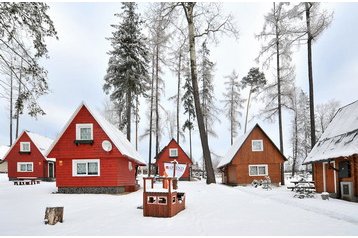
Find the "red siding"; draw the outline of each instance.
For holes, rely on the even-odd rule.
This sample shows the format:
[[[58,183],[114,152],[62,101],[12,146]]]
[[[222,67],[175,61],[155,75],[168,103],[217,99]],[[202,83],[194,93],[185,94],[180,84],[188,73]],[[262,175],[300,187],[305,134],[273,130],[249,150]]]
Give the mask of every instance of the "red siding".
[[[135,185],[135,166],[130,172],[128,165],[129,161],[125,158],[100,158],[100,176],[72,176],[72,159],[59,159],[56,164],[57,174],[56,182],[58,187],[90,187],[113,186],[131,186]]]
[[[187,164],[186,170],[181,178],[184,179],[189,179],[190,177],[190,166],[192,165],[192,161],[191,160],[176,141],[173,138],[165,148],[159,153],[158,158],[155,163],[158,167],[158,172],[160,176],[163,176],[164,170],[164,163],[168,163],[174,161],[174,159],[180,164]],[[169,149],[173,149],[174,148],[178,148],[178,157],[169,157]]]
[[[92,186],[96,187],[101,186],[121,186],[136,185],[135,172],[136,165],[133,161],[133,170],[129,172],[128,165],[129,160],[121,154],[121,153],[114,145],[109,153],[103,150],[102,145],[103,140],[109,140],[113,143],[84,105],[79,111],[57,142],[56,144],[49,154],[49,156],[57,159],[56,167],[57,175],[56,181],[57,187],[81,187]],[[94,176],[76,177],[72,176],[72,159],[100,159],[100,176]],[[76,138],[76,123],[93,123],[93,144],[82,144],[76,145],[74,142]]]
[[[9,179],[14,179],[24,177],[31,177],[44,178],[48,177],[48,171],[47,162],[45,158],[36,146],[29,137],[26,132],[24,132],[10,151],[5,159],[8,161],[8,175]],[[33,162],[33,172],[17,172],[17,162]],[[30,154],[20,153],[20,142],[30,142],[30,148],[31,152]]]
[[[257,125],[253,130],[234,157],[230,164],[226,166],[224,173],[227,178],[228,183],[235,184],[250,184],[254,180],[264,179],[265,176],[249,176],[249,165],[259,165],[261,164],[268,165],[268,175],[270,178],[272,183],[281,183],[281,164],[284,163],[284,158],[281,154],[276,147],[261,129]],[[263,151],[252,151],[252,140],[263,140]]]

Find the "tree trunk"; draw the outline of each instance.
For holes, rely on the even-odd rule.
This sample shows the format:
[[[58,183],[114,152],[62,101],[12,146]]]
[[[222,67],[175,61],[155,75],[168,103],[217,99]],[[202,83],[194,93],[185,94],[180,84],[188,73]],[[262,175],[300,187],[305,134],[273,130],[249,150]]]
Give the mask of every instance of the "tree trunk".
[[[13,74],[11,69],[10,80],[10,105],[9,120],[9,132],[10,146],[12,145],[13,135]]]
[[[249,108],[250,105],[249,105],[251,97],[252,91],[252,85],[250,88],[249,95],[247,103],[247,107],[246,114],[245,122],[244,133],[246,133],[247,127],[247,123]]]
[[[296,106],[296,111],[293,113],[295,113],[294,120],[294,128],[295,132],[294,143],[293,158],[292,171],[291,175],[294,176],[295,174],[296,168],[295,168],[297,160],[298,152],[298,127],[297,112],[297,108]]]
[[[148,162],[149,160],[148,173],[148,177],[150,177],[151,173],[151,163],[152,145],[152,139],[153,121],[153,109],[154,91],[154,75],[155,75],[154,71],[154,67],[155,61],[154,53],[153,51],[152,62],[152,72],[151,89],[150,108],[150,113],[149,138],[149,157]]]
[[[234,133],[233,134],[234,127],[233,129],[234,123],[234,97],[233,99],[234,95],[234,84],[232,84],[231,89],[231,94],[230,111],[230,131],[231,141],[231,145],[233,145],[233,141]]]
[[[279,35],[277,21],[276,22],[276,53],[277,63],[276,68],[277,66],[277,79],[278,99],[278,114],[279,130],[280,146],[280,150],[282,154],[284,153],[283,140],[282,121],[281,101],[281,87],[280,68],[280,59],[279,40]],[[281,167],[281,184],[283,185],[285,184],[284,177],[284,167],[282,162]],[[274,10],[276,13],[275,8],[275,3],[273,3],[274,5]]]
[[[135,135],[135,145],[137,152],[138,150],[138,126],[139,122],[138,115],[139,111],[138,113],[138,95],[136,98],[135,114],[135,132],[136,130]]]
[[[156,48],[156,70],[155,74],[156,80],[156,90],[155,103],[156,121],[156,129],[155,133],[156,137],[156,151],[155,155],[156,159],[159,153],[159,46],[157,43]]]
[[[131,141],[131,93],[129,90],[126,95],[126,102],[127,106],[126,111],[127,129],[127,137],[128,141]]]
[[[16,139],[18,138],[19,130],[19,118],[20,114],[19,105],[17,105],[16,112]],[[23,61],[21,58],[21,63],[19,79],[18,92],[18,101],[21,94],[22,75],[22,71]]]
[[[195,45],[195,30],[193,18],[194,9],[195,3],[187,3],[185,6],[183,2],[184,11],[186,11],[186,16],[188,24],[189,51],[190,53],[191,76],[192,80],[193,92],[195,106],[195,110],[197,118],[203,153],[204,158],[206,167],[207,177],[206,184],[215,183],[215,176],[214,171],[212,166],[211,155],[205,130],[204,121],[201,108],[197,78],[196,54]]]
[[[178,71],[178,80],[177,97],[177,116],[176,114],[177,122],[177,126],[176,124],[177,130],[177,143],[180,144],[179,139],[180,141],[180,115],[179,117],[180,109],[180,93],[181,75],[181,65],[182,51],[180,50],[179,54]]]
[[[310,7],[308,2],[305,3],[306,14],[307,34],[307,43],[308,63],[308,70],[309,88],[309,92],[310,110],[310,114],[311,134],[311,148],[313,148],[316,142],[315,133],[315,124],[314,103],[314,99],[313,78],[312,57],[312,39],[310,21]]]
[[[189,137],[190,151],[190,158],[192,161],[192,133],[191,135],[192,128],[193,127],[189,126]],[[189,125],[191,125],[191,121],[190,112],[189,113]]]

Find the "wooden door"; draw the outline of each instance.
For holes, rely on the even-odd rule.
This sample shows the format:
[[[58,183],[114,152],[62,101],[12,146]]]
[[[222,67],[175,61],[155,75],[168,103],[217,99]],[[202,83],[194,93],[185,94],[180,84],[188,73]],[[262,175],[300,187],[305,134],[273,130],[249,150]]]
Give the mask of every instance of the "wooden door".
[[[325,168],[325,174],[326,188],[326,192],[331,193],[335,193],[335,177],[334,162],[329,162],[331,163],[326,163],[324,164]]]
[[[237,184],[237,171],[236,166],[234,166],[230,165],[229,167],[228,165],[228,175],[227,180],[228,184]]]

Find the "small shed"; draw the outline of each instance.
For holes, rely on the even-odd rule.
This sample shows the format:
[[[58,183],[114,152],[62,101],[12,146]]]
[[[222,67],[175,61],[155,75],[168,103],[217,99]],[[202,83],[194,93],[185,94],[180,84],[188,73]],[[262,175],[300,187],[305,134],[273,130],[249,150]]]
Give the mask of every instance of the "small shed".
[[[303,164],[312,164],[314,173],[313,176],[317,193],[318,192],[328,192],[331,197],[341,198],[352,201],[358,201],[358,100],[339,109],[311,151],[305,159]]]
[[[17,139],[10,148],[7,153],[4,157],[4,159],[8,164],[8,174],[9,180],[29,179],[48,180],[54,180],[56,176],[55,165],[55,159],[46,157],[46,152],[49,147],[52,144],[53,140],[47,137],[31,132],[27,131],[23,131]]]
[[[231,185],[243,185],[250,184],[255,180],[265,179],[265,176],[269,176],[273,184],[282,184],[283,163],[287,160],[285,157],[276,146],[269,137],[257,123],[254,127],[236,140],[227,153],[220,161],[217,167],[219,169],[223,172],[223,183]]]
[[[190,174],[191,166],[193,163],[191,159],[184,151],[174,138],[168,143],[168,145],[163,148],[158,155],[155,162],[159,176],[165,176],[165,163],[171,163],[175,161],[180,165],[184,165],[185,163],[186,167],[185,170],[183,174],[180,178],[180,180],[190,180],[191,172]]]
[[[8,171],[8,166],[7,161],[4,160],[4,158],[8,151],[10,147],[9,146],[1,145],[0,146],[0,173],[7,173]]]
[[[177,181],[175,178],[167,177],[144,177],[143,204],[143,216],[160,217],[172,217],[181,211],[185,209],[185,193],[178,191]]]
[[[56,158],[57,162],[56,166],[57,174],[56,184],[59,193],[107,193],[114,194],[118,193],[135,191],[140,187],[136,179],[138,166],[142,166],[146,164],[134,147],[126,138],[118,128],[109,122],[96,111],[84,103],[81,103],[70,118],[65,126],[48,151],[48,156]]]

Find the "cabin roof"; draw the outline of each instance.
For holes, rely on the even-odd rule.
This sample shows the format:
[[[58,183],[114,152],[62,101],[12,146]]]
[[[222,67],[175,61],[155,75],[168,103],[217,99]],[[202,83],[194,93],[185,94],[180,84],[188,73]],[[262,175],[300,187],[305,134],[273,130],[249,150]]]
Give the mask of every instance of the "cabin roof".
[[[16,140],[8,150],[6,154],[5,154],[3,158],[6,158],[7,156],[20,139],[23,135],[24,134],[26,133],[41,153],[46,159],[49,159],[45,156],[47,156],[47,151],[50,147],[53,142],[53,140],[47,137],[31,132],[24,130],[18,137]]]
[[[358,154],[358,100],[352,103],[338,109],[335,115],[313,148],[304,161],[303,164],[307,164],[313,162],[324,161],[335,158],[349,156],[356,154]]]
[[[178,148],[180,148],[188,159],[192,162],[190,163],[193,163],[191,159],[187,154],[177,142],[173,137],[168,144],[164,147],[163,148],[158,154],[156,158],[155,156],[155,164],[160,160],[161,156],[166,149],[166,147],[167,149],[169,145],[173,140],[178,146]]]
[[[131,160],[135,161],[141,165],[146,165],[146,163],[139,154],[134,147],[127,139],[121,131],[116,127],[105,119],[100,113],[95,110],[91,108],[83,102],[82,102],[76,110],[65,126],[63,130],[54,142],[48,152],[49,153],[53,148],[58,141],[62,136],[74,118],[78,113],[82,107],[85,107],[90,113],[114,144],[121,153],[126,157]]]
[[[259,128],[268,139],[274,146],[282,156],[284,160],[288,160],[285,157],[279,150],[270,138],[262,129],[259,125],[260,124],[257,124],[249,130],[235,141],[226,154],[221,160],[217,166],[217,168],[221,168],[230,163],[242,146],[248,137],[252,132],[255,128]]]

